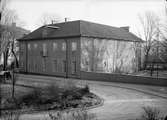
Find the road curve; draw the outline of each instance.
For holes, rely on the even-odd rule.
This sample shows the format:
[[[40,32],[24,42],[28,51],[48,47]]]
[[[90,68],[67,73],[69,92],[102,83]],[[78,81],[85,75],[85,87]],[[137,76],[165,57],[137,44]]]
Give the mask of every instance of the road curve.
[[[70,79],[66,79],[64,80],[72,80],[79,85],[83,85],[87,84],[90,86],[90,90],[97,95],[103,99],[104,99],[104,105],[93,109],[89,110],[91,113],[95,113],[98,119],[99,120],[127,120],[139,118],[141,114],[143,111],[142,107],[147,106],[151,106],[156,107],[160,110],[162,115],[167,115],[167,87],[150,86],[140,85],[136,85],[130,84],[101,82],[90,81],[84,80]],[[49,76],[45,77],[28,75],[19,75],[19,79],[17,82],[20,84],[30,84],[33,82],[34,85],[45,84],[52,84],[58,82],[56,81],[61,81],[65,78],[47,77]],[[45,120],[47,116],[47,113],[39,113],[37,114],[33,114],[29,115],[29,114],[21,116],[22,119]]]

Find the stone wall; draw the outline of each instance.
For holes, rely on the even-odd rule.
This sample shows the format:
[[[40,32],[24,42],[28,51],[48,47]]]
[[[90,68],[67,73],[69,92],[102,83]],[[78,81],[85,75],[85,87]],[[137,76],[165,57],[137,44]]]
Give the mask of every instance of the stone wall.
[[[141,52],[140,51],[139,43],[130,42],[126,41],[111,40],[105,39],[101,39],[85,37],[82,37],[81,40],[81,70],[84,71],[91,72],[110,73],[132,73],[138,70],[139,69],[141,56],[140,55]]]

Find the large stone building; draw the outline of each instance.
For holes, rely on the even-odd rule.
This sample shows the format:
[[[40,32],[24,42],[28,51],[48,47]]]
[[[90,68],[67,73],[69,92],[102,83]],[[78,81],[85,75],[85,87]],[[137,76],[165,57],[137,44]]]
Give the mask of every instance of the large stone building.
[[[131,73],[136,71],[140,68],[141,62],[141,47],[142,40],[130,32],[128,27],[119,28],[80,20],[76,21],[73,21],[54,24],[43,26],[32,32],[21,39],[19,39],[20,47],[20,71],[25,72],[31,73],[52,75],[59,76],[70,77],[74,77],[79,78],[81,74],[81,71],[93,72],[112,73]]]

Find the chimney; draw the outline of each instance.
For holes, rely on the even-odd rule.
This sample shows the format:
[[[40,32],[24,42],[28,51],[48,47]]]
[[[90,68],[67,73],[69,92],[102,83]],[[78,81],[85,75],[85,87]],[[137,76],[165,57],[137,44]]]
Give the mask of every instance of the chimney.
[[[67,22],[68,18],[65,18],[65,22]]]
[[[12,27],[16,27],[16,23],[14,21],[12,24]]]
[[[54,24],[58,22],[55,20],[51,20],[51,24]]]
[[[129,32],[129,26],[125,26],[123,27],[119,27],[121,28],[128,32]]]

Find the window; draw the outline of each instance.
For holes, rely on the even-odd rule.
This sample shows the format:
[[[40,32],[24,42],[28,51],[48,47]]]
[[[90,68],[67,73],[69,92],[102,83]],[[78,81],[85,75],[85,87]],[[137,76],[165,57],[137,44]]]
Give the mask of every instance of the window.
[[[23,56],[24,51],[23,53],[24,50],[24,48],[23,44],[20,44],[19,51],[20,56]]]
[[[62,67],[62,72],[66,72],[66,60],[63,60]]]
[[[38,45],[35,43],[34,45],[34,49],[36,49]]]
[[[57,47],[57,43],[54,42],[53,45],[53,51],[57,51],[56,50],[58,46]]]
[[[31,71],[31,65],[29,60],[28,62],[28,69],[30,73]]]
[[[77,49],[77,43],[76,42],[72,42],[72,51],[76,51]]]
[[[21,57],[22,56],[23,56],[24,51],[23,53],[23,51],[19,51]]]
[[[24,51],[24,45],[20,43],[19,51]]]
[[[20,67],[23,68],[24,66],[24,62],[22,60],[21,63]]]
[[[44,58],[42,61],[42,69],[44,73],[46,70],[46,60]]]
[[[43,56],[47,56],[47,46],[44,42],[43,45]]]
[[[37,62],[35,60],[34,63],[34,71],[37,72],[38,70],[37,66]]]
[[[57,60],[53,60],[53,72],[56,72],[57,70],[58,65]]]
[[[23,68],[24,66],[24,61],[23,63],[24,60],[22,56],[21,55],[19,62],[20,60],[20,67]]]
[[[31,44],[29,42],[28,46],[28,50],[31,50]]]
[[[77,72],[76,67],[76,61],[73,61],[72,64],[72,69],[71,73],[74,74],[76,74],[76,70]]]
[[[64,41],[62,44],[62,51],[65,51],[66,49],[66,43]]]

